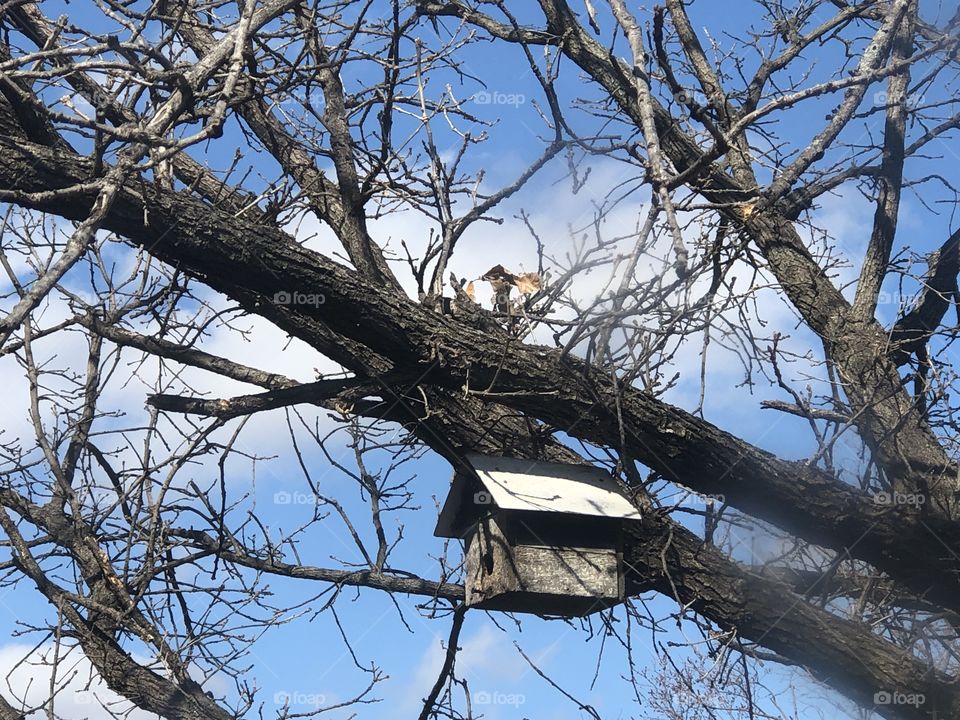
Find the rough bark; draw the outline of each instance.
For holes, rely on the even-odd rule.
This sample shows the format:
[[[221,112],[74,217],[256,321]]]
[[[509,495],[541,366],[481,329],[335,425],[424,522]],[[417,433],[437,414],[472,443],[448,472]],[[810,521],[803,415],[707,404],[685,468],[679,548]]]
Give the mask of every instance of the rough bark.
[[[811,330],[823,339],[829,360],[837,366],[859,430],[896,488],[924,492],[948,515],[956,516],[957,471],[901,384],[897,369],[887,358],[887,334],[875,319],[858,317],[809,252],[795,228],[778,204],[766,202],[755,187],[744,187],[712,162],[705,162],[705,154],[698,144],[678,127],[670,113],[660,103],[654,103],[655,119],[661,147],[679,172],[696,181],[699,191],[710,201],[726,207],[721,211],[732,224],[748,233],[762,253],[779,284]],[[640,127],[642,123],[629,70],[586,32],[563,0],[542,0],[548,28],[565,54],[608,92],[627,116]]]
[[[706,151],[682,131],[633,71],[585,33],[563,0],[542,0],[547,31],[504,26],[458,3],[421,3],[423,13],[458,16],[507,41],[557,45],[608,92],[643,133],[650,155],[663,154],[735,227],[747,232],[808,326],[823,338],[828,359],[839,369],[855,423],[895,489],[921,490],[933,501],[916,510],[908,506],[886,507],[817,468],[781,460],[694,416],[616,381],[562,351],[523,344],[487,319],[465,309],[446,316],[404,297],[369,234],[343,85],[319,41],[311,47],[327,102],[323,120],[338,181],[333,183],[251,92],[237,111],[344,244],[356,271],[303,248],[268,222],[243,194],[227,193],[204,169],[178,154],[176,169],[206,201],[141,180],[122,186],[102,226],[272,322],[355,373],[355,379],[300,384],[163,340],[144,338],[92,316],[75,320],[100,337],[265,387],[266,393],[216,401],[155,394],[154,408],[228,418],[301,402],[397,421],[455,465],[466,448],[578,463],[584,460],[550,436],[555,429],[642,462],[661,476],[706,494],[723,494],[732,506],[809,541],[870,563],[927,607],[960,610],[960,566],[951,549],[960,545],[956,506],[956,469],[901,385],[887,333],[872,318],[875,297],[889,255],[898,196],[886,195],[878,205],[876,232],[857,307],[851,308],[808,251],[792,223],[795,206],[781,200],[819,154],[815,143],[762,194],[750,165],[746,140],[735,132],[746,116],[724,100],[719,127],[735,137],[722,145],[733,174],[714,163],[723,152]],[[960,716],[960,696],[954,682],[862,624],[846,621],[784,588],[783,578],[753,574],[646,503],[644,521],[633,528],[626,549],[631,593],[656,589],[715,622],[808,668],[814,675],[867,705],[876,691],[907,689],[928,696],[923,708],[881,708],[888,717]],[[42,529],[76,559],[91,597],[71,597],[42,575],[11,523],[3,525],[17,550],[17,565],[66,616],[87,655],[111,688],[153,713],[180,719],[229,716],[195,685],[122,588],[89,528],[3,489],[0,503]],[[0,199],[83,222],[98,191],[94,163],[72,154],[22,97],[26,87],[0,82],[0,149]],[[337,571],[267,560],[198,531],[173,528],[170,532],[203,553],[257,572],[455,600],[463,599],[462,587],[382,572]],[[893,58],[909,59],[910,0],[899,0],[878,18],[883,24],[860,65],[864,72],[876,70],[893,47]],[[704,89],[718,84],[679,1],[668,5]],[[890,111],[882,177],[899,187],[902,177],[904,116]],[[128,631],[154,647],[170,669],[169,679],[134,662],[117,640]],[[25,4],[13,14],[22,30],[40,44],[56,43],[33,4]],[[274,295],[289,291],[323,293],[326,303],[314,308],[276,304]],[[212,35],[187,19],[182,34],[200,55],[214,47]],[[644,52],[639,30],[622,3],[616,3],[639,64]],[[843,105],[849,114],[866,87],[852,86]],[[85,95],[96,95],[88,79],[79,74],[70,81]],[[956,243],[940,265],[956,276]],[[905,87],[909,72],[891,74],[891,88]],[[117,125],[132,118],[116,108],[106,107]],[[665,182],[658,157],[654,181],[661,192]],[[0,718],[15,717],[17,712],[0,701]],[[816,143],[836,137],[837,119]],[[929,314],[938,323],[946,307],[942,302]],[[914,335],[902,338],[901,351],[913,349]]]
[[[145,197],[131,189],[119,199],[107,226],[206,283],[359,373],[402,371],[420,379],[421,384],[470,393],[563,429],[573,436],[618,447],[622,433],[614,398],[618,392],[628,451],[663,476],[706,494],[723,494],[730,504],[809,540],[876,564],[915,592],[956,608],[960,598],[956,560],[945,547],[957,541],[957,525],[935,511],[876,505],[873,499],[822,471],[773,456],[692,415],[635,390],[618,388],[576,359],[552,349],[529,346],[463,325],[455,318],[434,313],[396,293],[372,287],[345,268],[294,243],[280,231],[271,232],[224,215],[191,198],[150,188]],[[7,150],[8,163],[0,171],[2,186],[19,188],[10,198],[31,207],[79,217],[87,207],[81,196],[71,203],[46,203],[29,193],[82,180],[86,161],[53,156],[47,149],[19,144]],[[279,290],[294,287],[324,293],[328,301],[314,310],[272,305],[271,298]],[[443,438],[444,424],[456,422],[433,416],[430,432]],[[456,447],[449,447],[441,454],[455,459]],[[143,225],[145,198],[151,225]]]

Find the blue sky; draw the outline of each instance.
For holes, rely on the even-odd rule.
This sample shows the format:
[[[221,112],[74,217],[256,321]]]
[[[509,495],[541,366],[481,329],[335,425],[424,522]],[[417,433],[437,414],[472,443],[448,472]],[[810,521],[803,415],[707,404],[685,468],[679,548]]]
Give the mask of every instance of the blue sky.
[[[294,711],[343,701],[364,689],[373,662],[389,677],[372,692],[381,701],[355,709],[362,718],[414,717],[435,679],[450,621],[423,617],[416,607],[423,598],[390,597],[378,591],[345,589],[333,612],[322,609],[327,585],[275,578],[268,581],[275,606],[298,606],[287,622],[259,637],[239,664],[250,664],[249,682],[260,687],[265,717],[271,717],[277,699],[289,698]],[[488,718],[580,718],[586,716],[530,669],[515,643],[551,678],[606,719],[645,716],[629,689],[625,649],[594,620],[592,633],[560,621],[524,617],[519,625],[501,616],[469,612],[462,636],[458,670]],[[464,66],[484,84],[439,76],[434,83],[451,82],[456,97],[475,97],[471,110],[493,125],[460,129],[489,132],[489,140],[470,156],[469,169],[486,171],[484,186],[494,188],[514,178],[538,154],[545,131],[534,103],[541,95],[518,48],[477,43],[463,53]],[[636,168],[611,160],[593,161],[591,180],[576,197],[562,181],[564,162],[555,162],[498,211],[504,225],[480,224],[466,235],[451,267],[461,277],[475,277],[500,262],[515,270],[535,270],[535,246],[514,215],[523,207],[556,243],[558,257],[567,249],[566,229],[588,225],[596,202],[613,186],[636,176]],[[283,411],[275,411],[250,420],[237,447],[269,459],[255,462],[235,456],[226,463],[228,495],[235,501],[245,496],[270,532],[286,531],[307,519],[311,505],[282,499],[303,499],[308,489],[291,450]],[[803,423],[757,408],[761,399],[783,398],[775,387],[733,388],[744,376],[733,354],[715,348],[703,411],[706,418],[783,457],[802,458],[813,449]],[[445,462],[429,452],[408,466],[416,508],[391,518],[390,533],[402,522],[404,539],[393,556],[393,566],[434,579],[443,542],[432,536],[437,502],[442,502],[452,473]],[[222,328],[216,329],[203,348],[307,381],[315,368],[329,369],[331,364],[297,341],[281,353],[284,335],[252,319],[250,342]],[[873,209],[853,188],[824,201],[815,218],[834,233],[837,247],[856,264],[867,238]],[[855,715],[839,696],[802,677],[768,664],[758,679],[775,695],[795,681],[798,696],[779,700],[782,708],[805,720]],[[343,523],[332,513],[306,536],[298,549],[305,563],[333,567],[361,560]],[[740,33],[756,14],[755,4],[744,1],[722,3],[698,1],[689,8],[695,28],[705,28],[723,49],[738,50],[727,31]],[[336,498],[352,516],[362,519],[366,505],[354,482],[333,467],[301,429],[297,436],[320,492]],[[949,214],[933,217],[909,194],[903,204],[899,243],[911,243],[918,253],[934,249],[951,228]],[[141,424],[146,418],[142,400],[148,386],[126,374],[105,397],[127,414],[98,424],[100,429]],[[27,589],[0,596],[0,629],[51,616]],[[429,228],[422,218],[410,212],[373,223],[373,236],[395,248],[401,239],[416,241]],[[665,620],[656,641],[663,644],[700,640],[691,625],[673,623],[674,602],[650,594],[641,599],[653,615]],[[830,103],[826,98],[803,107],[777,129],[801,148]],[[797,352],[816,345],[808,332],[795,328],[790,309],[772,295],[760,311],[771,324],[791,333]],[[224,139],[191,151],[215,167],[227,167],[241,138],[236,123],[229,123]],[[951,168],[957,161],[956,149],[941,143],[930,149],[935,158],[910,167],[914,176]],[[558,80],[562,101],[597,95],[567,63]],[[658,662],[648,628],[633,627],[637,668],[655,669]],[[13,387],[0,419],[7,432],[23,432],[23,392]],[[249,387],[191,371],[185,374],[215,397],[251,391]],[[607,222],[611,233],[634,222],[646,198],[640,193],[623,203]],[[249,168],[260,178],[275,178],[278,169],[264,153],[246,153],[235,176]],[[79,343],[37,344],[61,362],[82,368]],[[698,390],[696,373],[689,372],[667,399],[689,408]],[[77,22],[97,15],[76,2],[64,6],[50,1],[43,8],[52,17],[64,12]],[[922,14],[930,21],[951,17],[957,3],[922,1]],[[215,479],[215,461],[187,469],[185,476],[204,488]],[[0,646],[0,669],[34,640],[28,636]],[[349,465],[350,451],[342,434],[331,439],[326,450]],[[308,222],[300,230],[304,237],[320,232],[308,245],[329,248],[329,237]],[[10,357],[0,359],[0,373],[22,384],[21,373]],[[443,152],[453,152],[455,136],[437,126],[437,142]],[[81,267],[67,278],[67,285],[82,290],[88,276]],[[583,112],[573,112],[579,131],[595,129],[596,123]],[[924,200],[930,203],[946,197],[937,185],[924,185]],[[327,429],[334,427],[324,414],[303,410],[302,414]],[[100,717],[93,706],[80,704],[74,717]],[[876,115],[855,132],[875,131],[883,121]],[[736,556],[749,561],[751,541],[745,536]],[[426,43],[437,42],[427,22],[417,30]],[[830,56],[823,56],[812,78],[832,68]],[[118,263],[130,263],[129,250],[111,249]],[[892,321],[898,309],[892,301],[878,311]],[[213,693],[230,692],[227,683],[213,679]],[[362,522],[357,531],[372,544],[372,530]],[[676,647],[670,651],[678,663],[691,653]],[[147,362],[141,377],[156,377],[155,365]],[[338,622],[351,641],[352,653],[341,640]],[[624,610],[614,612],[618,629],[625,626]],[[53,319],[64,311],[51,306],[44,317]],[[332,712],[328,717],[349,718],[349,710]],[[235,424],[218,433],[226,440]]]

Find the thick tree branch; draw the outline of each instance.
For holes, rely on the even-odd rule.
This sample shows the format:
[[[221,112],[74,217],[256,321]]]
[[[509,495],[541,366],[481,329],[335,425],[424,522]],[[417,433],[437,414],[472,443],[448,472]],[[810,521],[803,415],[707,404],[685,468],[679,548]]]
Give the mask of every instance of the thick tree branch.
[[[300,384],[296,380],[274,373],[270,373],[210,354],[192,347],[188,347],[160,338],[151,337],[128,330],[117,324],[105,322],[93,314],[78,318],[77,322],[93,332],[119,346],[136,348],[150,354],[174,360],[185,365],[196,367],[242,382],[272,389],[296,386]]]
[[[925,357],[927,344],[942,322],[952,301],[958,305],[958,321],[960,321],[960,294],[958,290],[958,274],[960,270],[960,229],[957,229],[948,239],[930,258],[930,269],[923,283],[919,297],[913,309],[896,322],[890,333],[890,353],[894,363],[898,366],[906,365],[911,356]]]
[[[958,482],[952,464],[902,385],[896,368],[886,360],[887,334],[873,319],[856,318],[850,311],[850,306],[817,263],[791,223],[775,207],[739,204],[758,191],[744,187],[714,164],[703,163],[704,154],[695,141],[682,131],[663,105],[654,102],[655,119],[662,148],[680,173],[695,169],[688,179],[704,196],[721,207],[721,211],[734,227],[742,227],[759,247],[782,288],[811,329],[823,338],[829,359],[837,366],[851,405],[856,415],[858,429],[894,485],[908,492],[922,492],[943,511],[955,517],[959,512],[954,492]],[[540,0],[550,30],[555,34],[565,54],[600,84],[638,127],[642,127],[629,70],[583,29],[564,0]],[[876,41],[874,63],[893,40],[885,35]],[[891,18],[898,19],[903,13],[891,10]]]
[[[335,158],[342,158],[335,166],[338,174],[339,184],[332,181],[318,168],[314,159],[270,112],[263,100],[250,93],[251,97],[236,106],[237,111],[267,150],[304,191],[309,199],[311,210],[335,232],[354,266],[373,279],[400,287],[379,248],[367,232],[362,200],[359,194],[359,181],[351,154],[349,161],[344,160],[344,153],[350,153],[352,144],[345,140],[343,133],[348,132],[346,110],[343,104],[343,90],[339,83],[336,70],[318,47],[320,68],[318,72],[325,95],[325,107]],[[206,52],[215,42],[213,35],[191,14],[187,19],[169,18],[190,45],[198,52]]]
[[[348,409],[352,399],[356,400],[381,391],[384,385],[399,385],[403,383],[399,378],[387,375],[375,380],[354,378],[338,380],[325,380],[274,390],[259,394],[212,400],[163,394],[149,395],[148,404],[160,410],[201,415],[226,419],[304,403],[328,406],[334,400],[338,401],[344,409]]]
[[[879,191],[871,236],[862,266],[852,312],[860,317],[872,318],[876,311],[877,297],[887,272],[896,231],[903,181],[906,129],[909,100],[910,65],[905,62],[913,54],[914,24],[917,8],[915,1],[908,4],[903,18],[896,31],[892,54],[893,62],[903,62],[903,70],[888,77],[883,152],[879,179]]]
[[[85,655],[110,689],[125,697],[142,709],[172,720],[231,720],[232,716],[205,693],[201,686],[181,672],[176,680],[167,678],[133,660],[115,639],[116,627],[106,614],[91,612],[89,618],[82,616],[64,592],[48,578],[34,558],[28,545],[5,510],[0,507],[0,525],[11,542],[17,567],[28,576],[48,601],[64,615]],[[91,584],[92,597],[98,602],[115,607],[124,591],[116,586],[109,587],[108,579],[118,580],[107,567],[107,561],[95,555],[100,548],[81,533],[73,535],[61,517],[56,518],[37,506],[21,501],[11,502],[10,492],[0,489],[0,503],[6,506],[28,507],[32,514],[26,516],[34,524],[45,526],[50,522],[58,542],[73,552]],[[137,623],[136,614],[130,620]]]
[[[634,574],[630,577],[641,589],[654,588],[708,617],[725,619],[718,624],[739,636],[749,639],[804,665],[815,676],[868,707],[874,707],[874,693],[902,688],[927,696],[923,707],[878,706],[874,710],[889,719],[929,719],[931,710],[950,718],[960,713],[960,694],[952,678],[937,674],[917,658],[870,633],[864,625],[826,613],[785,589],[782,582],[749,572],[727,558],[720,551],[681,529],[646,519],[643,525],[629,528],[636,540],[624,554]]]
[[[879,566],[920,594],[930,592],[948,606],[960,599],[957,559],[943,548],[960,545],[956,524],[929,506],[922,513],[904,506],[889,508],[875,505],[870,497],[815,468],[778,459],[701,420],[635,390],[615,387],[602,378],[595,378],[576,359],[465,326],[452,317],[435,314],[397,293],[372,287],[349,270],[298,245],[280,232],[271,232],[217,212],[190,198],[152,190],[146,195],[153,224],[143,226],[143,198],[136,190],[125,190],[109,220],[110,229],[147,246],[152,253],[227,294],[348,367],[369,375],[371,356],[388,367],[400,366],[422,378],[421,385],[440,385],[431,402],[467,386],[473,400],[502,404],[589,441],[619,447],[622,429],[617,418],[617,394],[631,454],[667,478],[707,494],[724,494],[730,504],[816,543],[844,550]],[[21,143],[4,149],[8,162],[0,168],[0,187],[18,188],[7,193],[26,205],[65,215],[81,210],[83,203],[39,202],[24,192],[64,184],[83,176],[87,161],[57,156],[42,148]],[[396,411],[415,423],[426,422],[442,455],[456,461],[456,448],[443,448],[442,434],[452,428],[448,419],[430,413],[428,404],[417,407],[397,394]],[[276,290],[291,283],[325,293],[327,302],[316,308],[272,304]],[[509,438],[510,411],[502,411],[504,438]],[[459,407],[454,418],[473,411]]]
[[[243,214],[250,219],[259,218],[259,209],[256,204],[256,197],[227,185],[216,177],[206,168],[185,153],[176,153],[171,159],[174,172],[179,179],[214,204],[237,215]],[[86,73],[70,66],[69,53],[52,55],[51,61],[57,66],[70,71],[64,73],[65,80],[89,103],[102,112],[104,117],[117,127],[138,121],[136,116],[105,93],[99,84]],[[7,9],[7,16],[15,27],[30,39],[39,48],[60,50],[54,31],[55,26],[44,16],[34,2],[15,3]]]

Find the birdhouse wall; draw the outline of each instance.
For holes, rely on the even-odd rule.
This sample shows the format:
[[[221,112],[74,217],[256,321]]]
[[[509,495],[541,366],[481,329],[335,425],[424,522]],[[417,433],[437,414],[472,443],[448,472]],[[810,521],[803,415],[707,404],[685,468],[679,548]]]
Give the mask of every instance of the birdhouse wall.
[[[477,608],[562,616],[581,616],[620,603],[623,598],[622,562],[618,551],[608,548],[562,547],[511,543],[496,516],[482,520],[475,533],[469,537],[466,553],[466,604]]]

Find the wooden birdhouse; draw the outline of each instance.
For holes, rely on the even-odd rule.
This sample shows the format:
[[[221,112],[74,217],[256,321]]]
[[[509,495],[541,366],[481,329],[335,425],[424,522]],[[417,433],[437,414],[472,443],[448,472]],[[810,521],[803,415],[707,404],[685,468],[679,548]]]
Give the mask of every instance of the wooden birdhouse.
[[[640,520],[639,512],[622,493],[613,477],[599,468],[468,454],[465,458],[467,467],[457,472],[435,528],[435,536],[462,539],[465,545],[465,605],[482,609],[572,617],[583,616],[620,603],[625,598],[621,535],[624,522]]]

